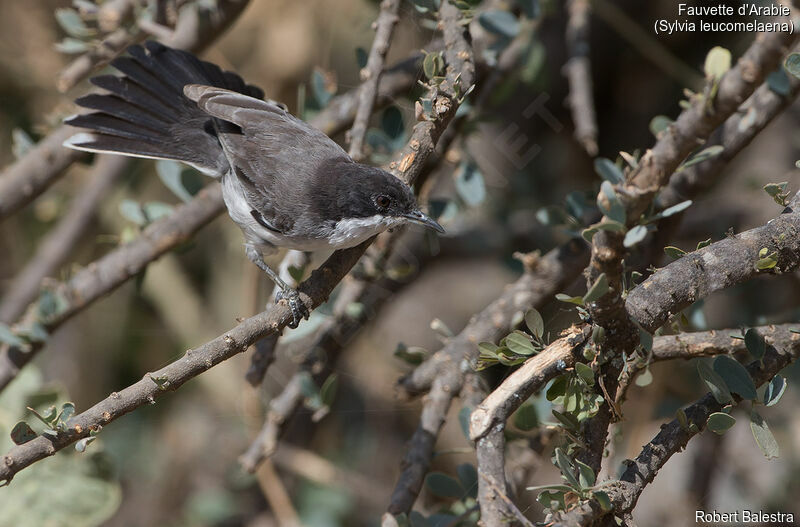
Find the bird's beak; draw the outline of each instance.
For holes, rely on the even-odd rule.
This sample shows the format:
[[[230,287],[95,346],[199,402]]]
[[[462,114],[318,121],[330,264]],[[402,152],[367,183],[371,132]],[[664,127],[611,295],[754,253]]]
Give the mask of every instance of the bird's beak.
[[[445,229],[437,222],[433,219],[421,211],[417,209],[405,215],[404,214],[404,218],[411,222],[416,223],[423,226],[431,228],[435,230],[440,233],[445,233]]]

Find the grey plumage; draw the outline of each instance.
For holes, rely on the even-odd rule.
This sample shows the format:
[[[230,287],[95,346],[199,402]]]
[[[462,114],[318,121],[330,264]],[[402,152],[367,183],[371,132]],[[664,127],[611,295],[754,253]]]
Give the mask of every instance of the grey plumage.
[[[246,255],[279,285],[291,303],[297,324],[300,310],[296,292],[288,288],[263,261],[262,255],[281,247],[303,250],[336,249],[354,246],[393,225],[411,221],[442,231],[440,226],[419,210],[410,187],[381,169],[355,163],[342,148],[323,133],[289,113],[283,105],[263,99],[264,93],[235,75],[190,54],[152,42],[128,48],[129,57],[116,58],[111,65],[123,73],[123,77],[99,76],[91,81],[110,93],[89,95],[76,100],[79,105],[95,111],[70,118],[65,123],[92,131],[75,135],[64,145],[82,150],[182,161],[213,177],[220,178],[227,211],[244,232]]]

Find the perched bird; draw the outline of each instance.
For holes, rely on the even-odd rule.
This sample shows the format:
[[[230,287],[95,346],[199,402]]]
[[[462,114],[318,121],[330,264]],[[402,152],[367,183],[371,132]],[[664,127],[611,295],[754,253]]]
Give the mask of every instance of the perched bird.
[[[308,314],[296,291],[288,286],[262,259],[280,247],[306,251],[352,247],[393,226],[412,221],[444,233],[443,227],[420,210],[410,187],[384,170],[354,162],[341,147],[320,131],[290,114],[284,105],[264,99],[263,90],[245,83],[239,76],[187,53],[151,41],[128,48],[128,57],[120,57],[110,62],[123,76],[104,75],[91,78],[91,82],[109,93],[91,94],[75,100],[78,105],[95,111],[70,117],[65,123],[91,131],[78,133],[64,143],[67,147],[85,151],[181,161],[212,177],[221,179],[223,198],[229,214],[244,233],[246,256],[274,281],[293,311],[293,328]]]

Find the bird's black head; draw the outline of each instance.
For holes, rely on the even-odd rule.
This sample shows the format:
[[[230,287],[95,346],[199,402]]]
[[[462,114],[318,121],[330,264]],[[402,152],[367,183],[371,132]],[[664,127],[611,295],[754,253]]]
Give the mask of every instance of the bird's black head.
[[[413,222],[443,232],[445,231],[437,222],[422,212],[419,208],[411,188],[398,178],[379,168],[355,163],[347,163],[336,170],[336,202],[342,218],[362,218],[381,217],[397,219],[396,223]]]

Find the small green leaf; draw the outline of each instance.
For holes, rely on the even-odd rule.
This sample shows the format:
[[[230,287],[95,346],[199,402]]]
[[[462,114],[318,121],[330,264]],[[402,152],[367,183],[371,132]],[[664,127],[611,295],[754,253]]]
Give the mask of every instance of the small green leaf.
[[[23,130],[20,128],[14,128],[11,133],[12,135],[12,152],[15,158],[16,159],[20,159],[35,146],[33,139]]]
[[[736,420],[728,414],[721,412],[715,412],[710,415],[707,422],[707,428],[717,434],[722,435],[735,424]]]
[[[667,130],[667,129],[673,122],[673,120],[666,116],[662,115],[657,115],[650,120],[649,126],[649,130],[657,139],[661,133]]]
[[[324,382],[320,389],[320,398],[323,404],[330,407],[333,404],[338,386],[338,376],[333,372]]]
[[[787,71],[795,77],[800,78],[800,53],[791,53],[784,62],[784,66]]]
[[[393,354],[397,358],[406,362],[412,365],[419,365],[424,361],[428,354],[424,348],[412,346],[410,347],[401,342],[397,346]]]
[[[75,450],[81,453],[85,452],[88,445],[97,439],[94,435],[89,437],[83,438],[76,442],[75,446]]]
[[[561,293],[555,295],[556,299],[563,302],[575,304],[580,306],[584,305],[583,297],[577,296],[572,296]]]
[[[640,339],[640,343],[644,351],[649,354],[652,350],[653,344],[653,335],[646,331],[640,328],[639,331]]]
[[[539,423],[537,412],[535,406],[531,403],[525,403],[519,407],[519,409],[514,413],[513,420],[515,427],[524,431],[529,431],[537,427]]]
[[[542,338],[544,331],[544,324],[543,319],[540,313],[536,309],[532,308],[525,313],[525,321],[527,326],[534,336],[538,338]]]
[[[708,239],[698,242],[697,247],[696,245],[696,250],[699,250],[710,245],[711,243],[711,238],[708,238]]]
[[[65,8],[55,9],[55,16],[58,23],[66,33],[73,37],[86,37],[91,36],[93,32],[86,26],[79,13],[73,9]]]
[[[697,364],[698,373],[703,381],[718,403],[723,405],[734,402],[728,387],[722,377],[717,374],[708,364],[706,361],[700,360]]]
[[[768,270],[774,268],[777,264],[777,260],[770,256],[766,256],[768,257],[760,258],[756,263],[756,268],[759,270]]]
[[[142,207],[142,210],[146,219],[147,224],[151,223],[159,219],[170,215],[174,209],[173,206],[162,202],[154,201],[145,203]]]
[[[766,350],[766,343],[764,339],[755,328],[750,328],[745,334],[744,341],[748,350],[756,359],[761,360]]]
[[[566,393],[567,381],[567,375],[562,375],[553,380],[553,381],[548,389],[547,388],[546,397],[548,401],[553,401],[557,398],[564,395]]]
[[[766,81],[769,88],[776,93],[783,96],[787,96],[791,90],[791,85],[789,79],[784,69],[778,69],[778,70],[771,72],[767,77]]]
[[[464,491],[458,481],[454,478],[446,474],[439,472],[431,472],[425,479],[426,487],[434,494],[440,497],[460,499],[464,493]]]
[[[475,206],[481,203],[486,197],[486,190],[483,176],[475,163],[467,161],[461,163],[459,170],[455,173],[455,183],[456,189],[459,195],[468,206]]]
[[[519,355],[524,355],[526,356],[531,355],[537,351],[527,336],[523,333],[519,331],[514,331],[504,339],[506,346],[513,352]]]
[[[667,208],[662,211],[653,218],[658,219],[669,217],[685,210],[693,204],[692,200],[687,200]]]
[[[465,490],[473,499],[477,499],[478,481],[478,474],[475,466],[470,463],[459,464],[456,470],[459,482],[463,490]]]
[[[713,366],[714,370],[725,382],[730,391],[738,394],[743,398],[749,400],[753,400],[757,398],[756,390],[752,378],[744,367],[737,361],[731,357],[726,355],[720,355],[715,358]]]
[[[594,486],[596,477],[594,472],[592,468],[579,460],[575,460],[575,464],[577,467],[579,472],[579,476],[580,488],[586,488]]]
[[[504,10],[495,9],[483,12],[478,16],[478,21],[482,27],[491,33],[510,39],[514,37],[519,33],[520,27],[519,22],[513,14]]]
[[[625,178],[623,172],[617,165],[607,158],[599,157],[594,160],[594,168],[597,174],[604,180],[614,184],[620,184],[625,182]]]
[[[578,431],[580,425],[577,419],[571,414],[567,414],[560,412],[556,410],[551,410],[552,413],[557,420],[562,423],[566,429],[573,432]]]
[[[9,345],[20,348],[25,346],[25,342],[14,333],[6,324],[0,323],[0,341]]]
[[[777,183],[770,183],[766,184],[763,188],[767,194],[774,198],[784,192],[788,185],[788,181]]]
[[[702,150],[683,163],[682,163],[678,170],[681,170],[705,161],[720,154],[725,148],[721,145],[713,145]]]
[[[182,175],[183,167],[176,162],[169,160],[158,160],[156,163],[156,170],[159,177],[163,184],[177,197],[183,202],[187,202],[191,200],[192,196],[184,186],[182,180]]]
[[[21,445],[34,439],[38,436],[29,425],[23,421],[19,421],[13,428],[10,435],[13,442],[17,445]]]
[[[70,402],[65,402],[62,406],[59,414],[57,418],[65,423],[75,414],[76,409],[74,403]]]
[[[561,448],[556,448],[555,450],[556,464],[561,471],[562,475],[569,485],[576,489],[582,488],[578,480],[573,473],[573,465],[571,460]]]
[[[583,381],[589,386],[594,386],[595,382],[595,373],[591,367],[578,361],[575,365],[576,372]]]
[[[466,439],[470,440],[470,417],[472,412],[472,408],[465,406],[460,409],[458,416],[459,423],[462,431]]]
[[[356,59],[357,63],[359,69],[364,68],[367,64],[368,58],[368,54],[365,49],[361,47],[357,47],[355,50]]]
[[[433,52],[427,54],[423,60],[423,72],[428,79],[431,79],[439,75],[444,69],[444,63],[440,52]]]
[[[601,185],[601,195],[598,196],[597,204],[602,213],[610,219],[624,226],[626,219],[626,211],[615,191],[612,184],[608,181],[604,181]],[[608,203],[608,207],[605,206],[605,201]],[[605,200],[600,197],[605,195]]]
[[[754,410],[751,413],[751,419],[750,423],[752,433],[759,447],[767,459],[777,458],[779,455],[779,446],[763,417]]]
[[[643,387],[647,386],[651,384],[653,380],[653,376],[649,368],[646,368],[643,373],[636,377],[635,384],[638,386]]]
[[[612,505],[609,495],[604,491],[594,491],[592,494],[593,498],[600,504],[601,508],[604,512],[608,512],[612,509]]]
[[[785,392],[787,385],[785,378],[780,375],[776,375],[768,384],[764,393],[763,403],[768,407],[777,404]]]
[[[124,199],[119,206],[119,210],[122,216],[128,220],[139,226],[143,226],[147,223],[145,215],[140,204],[132,199]]]
[[[731,54],[729,50],[720,46],[716,46],[708,52],[704,65],[704,71],[707,78],[718,81],[731,67]]]
[[[586,304],[592,303],[600,298],[608,292],[609,288],[608,280],[605,273],[601,273],[595,281],[587,293],[583,298],[583,303]]]
[[[637,225],[626,233],[623,244],[626,248],[632,247],[642,241],[646,237],[648,230],[646,226],[642,225]]]
[[[674,246],[668,246],[664,248],[664,253],[669,257],[674,259],[678,259],[688,253],[679,248]]]

